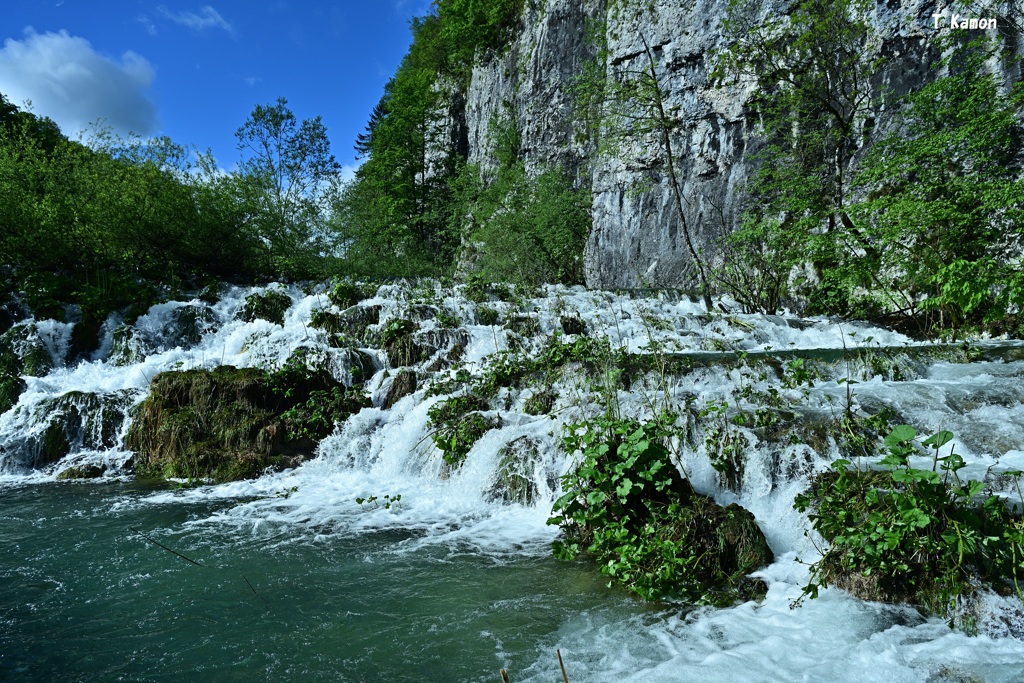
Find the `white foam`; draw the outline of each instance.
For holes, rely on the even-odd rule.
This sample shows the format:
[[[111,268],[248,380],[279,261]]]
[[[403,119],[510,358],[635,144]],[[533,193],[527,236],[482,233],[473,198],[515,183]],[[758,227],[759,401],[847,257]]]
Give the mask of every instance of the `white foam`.
[[[816,553],[806,517],[791,506],[810,474],[827,467],[835,452],[816,453],[804,444],[783,448],[759,445],[755,431],[744,430],[752,446],[740,488],[724,489],[702,443],[679,443],[681,463],[696,488],[724,504],[737,502],[754,514],[778,560],[761,573],[770,587],[764,603],[685,613],[681,607],[665,610],[616,596],[606,609],[583,613],[563,623],[554,641],[539,643],[536,659],[516,680],[553,680],[553,648],[561,647],[572,681],[800,681],[926,680],[931,676],[976,676],[985,681],[1018,681],[1024,645],[1013,638],[967,637],[904,609],[862,602],[834,589],[792,610]],[[389,530],[403,532],[392,552],[410,554],[430,545],[483,554],[499,562],[546,554],[558,530],[545,524],[558,487],[551,485],[573,462],[556,445],[566,423],[601,409],[597,404],[568,405],[587,390],[579,372],[563,379],[561,412],[553,419],[500,411],[505,424],[477,441],[461,468],[448,476],[429,435],[428,409],[444,397],[426,398],[423,387],[388,410],[367,407],[319,445],[318,456],[295,469],[248,481],[126,497],[115,508],[160,505],[196,506],[218,500],[217,512],[187,522],[190,527],[219,526],[286,544],[294,535],[355,534]],[[234,319],[247,295],[266,290],[233,288],[215,306],[196,301],[156,305],[135,326],[152,350],[143,360],[120,368],[98,359],[31,379],[17,406],[0,417],[0,445],[40,428],[32,411],[47,399],[72,390],[102,394],[125,391],[140,402],[153,376],[164,370],[225,365],[277,368],[299,347],[317,349],[341,370],[344,351],[328,348],[326,334],[308,325],[313,310],[330,304],[322,294],[307,295],[293,287],[284,289],[293,301],[282,324]],[[542,332],[561,331],[560,317],[573,314],[585,320],[590,336],[607,335],[615,348],[705,352],[896,347],[917,345],[903,335],[861,324],[778,316],[706,313],[698,303],[665,295],[643,298],[548,285],[543,297],[529,299],[518,311],[535,317]],[[984,476],[989,468],[1024,468],[1022,411],[1024,363],[933,364],[922,377],[899,383],[873,378],[851,387],[833,377],[819,378],[814,387],[783,389],[783,400],[799,401],[805,410],[827,416],[844,406],[850,388],[856,405],[889,405],[924,434],[946,428],[956,432],[956,450],[969,460],[969,476]],[[489,500],[502,446],[525,435],[538,445],[542,460],[532,475],[538,494],[533,507]],[[744,383],[763,391],[768,382],[734,370],[708,366],[674,379],[668,394],[679,403],[687,393],[698,407],[727,400],[735,408],[735,389]],[[70,464],[102,464],[115,473],[128,454],[117,448],[107,452],[80,452],[46,472],[11,468],[9,454],[0,454],[0,486],[45,481]],[[470,324],[465,367],[478,372],[495,352],[509,348],[509,333],[501,328]],[[183,306],[203,306],[211,317],[200,343],[186,349],[175,343],[168,325]],[[371,302],[382,306],[381,324],[402,316],[417,296],[409,285],[385,285]],[[618,392],[623,414],[641,414],[662,396],[639,379],[631,392]],[[425,296],[470,321],[476,304],[428,283],[418,289]],[[513,304],[490,302],[504,317],[513,314]],[[986,614],[998,615],[1005,604],[990,603]],[[368,383],[372,389],[384,382],[383,370]],[[385,508],[385,499],[401,495],[400,502]],[[993,616],[986,633],[998,630]]]

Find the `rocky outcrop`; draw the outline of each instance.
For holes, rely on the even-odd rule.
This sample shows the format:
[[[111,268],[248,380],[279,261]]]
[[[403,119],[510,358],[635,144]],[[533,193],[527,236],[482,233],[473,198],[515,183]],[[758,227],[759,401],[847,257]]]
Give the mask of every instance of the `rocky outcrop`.
[[[587,284],[594,288],[694,287],[695,275],[655,140],[637,138],[611,154],[598,155],[576,109],[571,89],[585,62],[597,56],[587,32],[604,25],[610,67],[618,70],[645,66],[644,39],[651,47],[658,65],[658,78],[668,91],[667,106],[677,110],[682,123],[673,135],[686,210],[697,250],[709,253],[720,234],[733,229],[743,206],[744,188],[753,171],[757,144],[751,133],[755,123],[748,107],[751,84],[717,87],[708,82],[714,53],[726,46],[721,27],[729,0],[695,0],[688,2],[617,0],[549,0],[526,4],[521,33],[505,53],[480,56],[465,97],[458,137],[466,140],[468,158],[486,169],[493,166],[493,125],[500,120],[514,121],[521,136],[521,155],[531,172],[558,164],[581,172],[581,181],[593,190],[593,225],[585,259]],[[877,43],[888,62],[873,80],[876,88],[900,95],[926,80],[937,57],[933,13],[949,13],[950,1],[902,0],[875,4],[869,15],[881,38]],[[1006,27],[1009,48],[1024,56],[1024,42],[1017,27]],[[761,13],[786,13],[791,3],[785,0],[762,0]],[[1012,80],[1020,79],[1020,68],[1007,62],[992,63]],[[886,111],[879,111],[875,132],[884,131]]]
[[[302,363],[291,362],[275,374],[258,369],[223,366],[211,370],[197,369],[179,372],[164,372],[153,378],[148,398],[140,405],[124,442],[134,452],[133,471],[144,476],[221,482],[258,476],[266,470],[295,466],[313,453],[317,442],[331,432],[335,424],[368,403],[359,391],[339,384],[327,370],[305,370]]]

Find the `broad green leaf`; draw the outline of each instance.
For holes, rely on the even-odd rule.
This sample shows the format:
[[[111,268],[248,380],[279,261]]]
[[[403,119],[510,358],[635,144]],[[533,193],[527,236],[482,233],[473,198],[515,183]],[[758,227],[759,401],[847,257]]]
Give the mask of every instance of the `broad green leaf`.
[[[916,430],[912,427],[904,424],[896,426],[884,440],[884,444],[888,447],[893,447],[905,442],[913,440],[917,434]]]
[[[925,446],[929,446],[937,449],[944,445],[953,439],[954,436],[952,432],[943,430],[935,433],[926,439],[923,443]]]

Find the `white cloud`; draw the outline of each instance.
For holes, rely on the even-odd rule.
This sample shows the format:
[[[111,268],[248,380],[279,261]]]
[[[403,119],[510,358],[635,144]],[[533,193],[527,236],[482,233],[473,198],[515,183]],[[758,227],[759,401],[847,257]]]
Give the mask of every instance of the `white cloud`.
[[[139,23],[143,25],[147,32],[151,36],[155,36],[157,32],[156,26],[150,17],[144,14],[137,17],[136,20]]]
[[[220,28],[229,33],[233,33],[233,27],[212,7],[208,5],[202,7],[198,13],[189,11],[172,12],[166,7],[162,5],[156,8],[159,15],[173,22],[190,28],[199,31],[212,28]]]
[[[362,161],[358,161],[354,163],[342,165],[340,172],[340,178],[341,182],[346,183],[352,181],[355,177],[355,173],[362,166]]]
[[[154,68],[145,58],[128,50],[117,60],[97,53],[86,39],[69,35],[66,31],[39,33],[28,27],[24,40],[7,39],[0,51],[0,90],[13,103],[20,106],[30,99],[34,113],[51,117],[68,134],[80,132],[99,119],[119,133],[133,132],[142,135],[154,134],[159,128],[157,108],[146,96],[155,76]]]

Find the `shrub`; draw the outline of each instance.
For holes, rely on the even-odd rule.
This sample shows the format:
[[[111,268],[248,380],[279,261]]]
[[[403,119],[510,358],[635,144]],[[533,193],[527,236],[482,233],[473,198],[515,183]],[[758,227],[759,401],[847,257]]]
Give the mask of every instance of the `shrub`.
[[[327,296],[331,303],[341,309],[346,309],[359,303],[365,299],[373,296],[376,292],[376,288],[372,285],[364,285],[358,284],[348,279],[335,277],[327,292]]]
[[[440,402],[431,407],[428,412],[429,421],[428,426],[433,429],[432,440],[441,452],[444,460],[450,467],[457,468],[462,464],[474,444],[489,430],[501,426],[500,419],[485,416],[479,411],[488,409],[485,399],[472,395],[462,395]]]
[[[283,292],[276,290],[268,290],[264,293],[254,293],[246,297],[240,316],[244,321],[251,322],[256,319],[263,319],[279,325],[283,324],[285,313],[291,305],[291,298]]]
[[[816,478],[808,491],[796,498],[795,509],[809,512],[812,525],[830,545],[820,560],[811,566],[811,579],[803,594],[815,598],[820,587],[832,584],[845,588],[861,598],[894,602],[909,602],[951,619],[957,598],[973,592],[982,581],[1003,592],[1015,590],[1024,600],[1018,581],[1024,577],[1024,524],[1003,499],[985,490],[983,482],[961,480],[957,473],[967,464],[956,452],[940,457],[939,450],[953,439],[953,434],[943,430],[918,443],[916,431],[905,424],[895,427],[883,441],[888,455],[881,461],[884,470],[861,470],[844,458],[833,463],[832,470]],[[908,458],[921,454],[920,444],[932,450],[931,469],[912,468]]]
[[[751,514],[735,505],[724,508],[697,494],[675,466],[663,441],[670,435],[670,416],[647,422],[605,418],[568,426],[565,449],[583,454],[580,464],[561,478],[565,494],[555,502],[549,524],[560,524],[564,536],[552,544],[556,556],[569,561],[584,553],[591,555],[600,569],[611,580],[647,599],[673,597],[697,603],[724,604],[754,594],[754,584],[745,575],[771,561],[772,555]]]
[[[499,312],[493,308],[485,306],[479,306],[476,310],[476,319],[478,324],[489,326],[497,325],[499,318]]]

